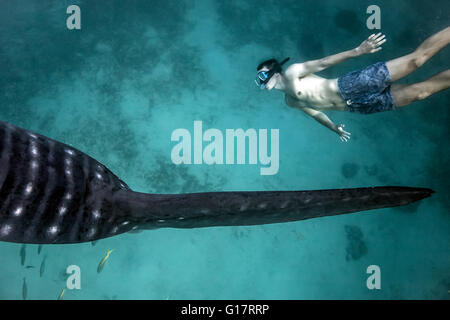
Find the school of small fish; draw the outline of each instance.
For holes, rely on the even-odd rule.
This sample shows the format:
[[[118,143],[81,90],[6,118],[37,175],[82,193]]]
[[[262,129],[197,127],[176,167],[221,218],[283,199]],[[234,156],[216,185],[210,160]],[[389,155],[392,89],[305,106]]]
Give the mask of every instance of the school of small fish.
[[[27,249],[25,244],[22,244],[19,252],[20,262],[22,266],[26,269],[35,269],[34,265],[25,265],[26,259],[26,253]],[[111,249],[106,252],[105,256],[101,259],[97,267],[97,273],[101,273],[105,265],[114,249]],[[28,296],[28,287],[26,277],[23,277],[22,288],[22,300],[26,300]],[[46,266],[47,256],[46,254],[42,259],[39,270],[39,275],[41,279],[44,275]],[[65,286],[61,291],[56,300],[63,300],[64,295],[66,291]],[[38,245],[37,251],[38,257],[41,253],[44,245]],[[98,242],[92,242],[92,246],[96,246],[94,245]]]

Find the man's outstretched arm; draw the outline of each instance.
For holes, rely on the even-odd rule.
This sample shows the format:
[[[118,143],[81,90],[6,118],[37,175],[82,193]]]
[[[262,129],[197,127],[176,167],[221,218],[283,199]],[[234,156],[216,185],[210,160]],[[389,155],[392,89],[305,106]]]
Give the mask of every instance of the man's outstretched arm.
[[[318,122],[331,130],[335,132],[339,135],[341,140],[346,142],[350,137],[350,133],[343,130],[344,125],[343,124],[337,125],[332,122],[328,117],[327,115],[322,112],[318,111],[314,109],[305,107],[301,107],[300,109],[313,118]]]
[[[386,42],[385,35],[379,34],[373,34],[366,40],[361,43],[357,48],[343,52],[320,59],[291,65],[287,70],[287,72],[294,72],[296,76],[301,77],[306,75],[312,73],[318,72],[349,59],[355,57],[365,54],[373,53],[378,51],[382,49],[381,45]]]

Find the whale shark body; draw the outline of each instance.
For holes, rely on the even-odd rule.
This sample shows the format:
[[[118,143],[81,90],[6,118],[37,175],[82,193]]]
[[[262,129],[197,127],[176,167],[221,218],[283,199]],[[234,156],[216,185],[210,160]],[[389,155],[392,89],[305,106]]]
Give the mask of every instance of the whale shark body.
[[[94,241],[138,229],[175,228],[196,228],[200,227],[253,225],[286,222],[403,205],[428,197],[433,193],[432,189],[403,187],[380,187],[300,191],[218,192],[183,194],[149,194],[134,192],[105,166],[89,156],[70,146],[5,122],[0,122],[0,241],[41,244],[64,244]]]

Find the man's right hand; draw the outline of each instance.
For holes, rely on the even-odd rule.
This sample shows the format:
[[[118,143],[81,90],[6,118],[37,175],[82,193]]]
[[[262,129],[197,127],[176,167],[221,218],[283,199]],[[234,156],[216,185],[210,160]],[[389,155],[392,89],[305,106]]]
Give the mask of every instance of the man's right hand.
[[[340,137],[341,141],[346,142],[350,139],[350,137],[351,133],[347,132],[342,128],[346,126],[343,124],[341,124],[337,126],[337,131],[336,131]]]

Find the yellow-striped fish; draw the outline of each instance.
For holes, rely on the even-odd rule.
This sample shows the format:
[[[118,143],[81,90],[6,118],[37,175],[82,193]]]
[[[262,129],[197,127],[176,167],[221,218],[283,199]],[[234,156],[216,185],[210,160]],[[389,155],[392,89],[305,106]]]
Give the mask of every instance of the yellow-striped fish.
[[[107,250],[107,252],[105,256],[106,257],[103,257],[98,266],[97,271],[99,274],[102,271],[105,264],[110,255],[114,250],[115,249],[110,249],[112,250]]]
[[[58,300],[62,300],[65,292],[65,288],[63,288],[57,299]]]

